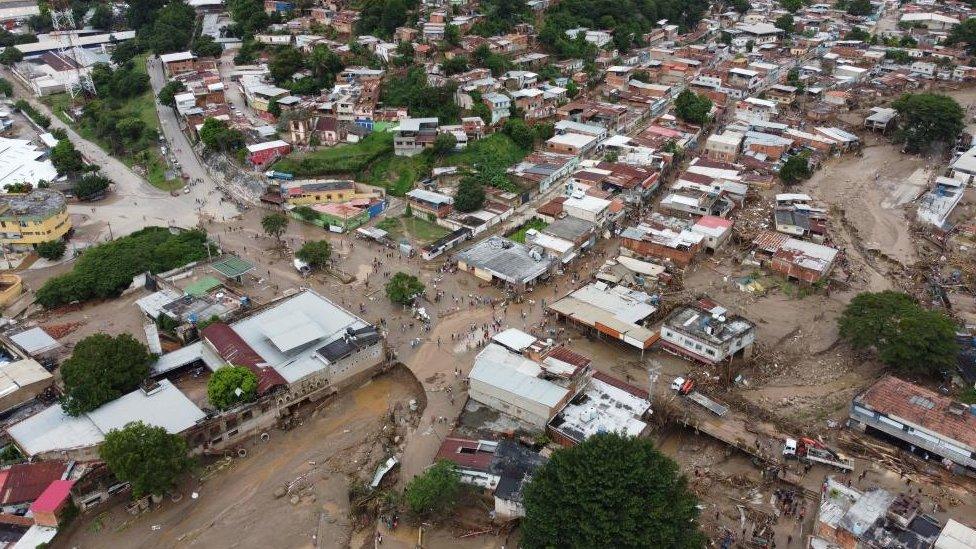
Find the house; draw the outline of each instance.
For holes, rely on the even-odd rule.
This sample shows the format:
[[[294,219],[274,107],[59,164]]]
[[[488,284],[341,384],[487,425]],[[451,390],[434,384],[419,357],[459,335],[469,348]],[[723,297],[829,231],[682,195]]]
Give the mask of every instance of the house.
[[[605,226],[609,218],[610,212],[611,201],[589,195],[585,195],[577,193],[563,202],[563,211],[569,216],[587,221],[599,227]]]
[[[647,418],[652,412],[648,392],[599,372],[595,372],[583,392],[568,403],[550,422],[547,428],[547,433],[552,440],[564,446],[571,446],[581,443],[591,436],[601,433],[616,433],[637,438],[648,430]]]
[[[291,152],[292,145],[282,140],[275,140],[262,143],[253,144],[247,146],[247,159],[249,163],[257,168],[262,168],[270,164]]]
[[[928,389],[892,376],[886,376],[853,399],[849,415],[851,426],[871,434],[877,434],[888,440],[894,439],[917,455],[946,460],[971,473],[976,470],[976,415],[970,413],[969,406],[955,401]]]
[[[582,287],[570,293],[549,305],[548,311],[555,313],[558,319],[586,329],[603,337],[607,337],[643,351],[651,346],[657,338],[653,332],[645,326],[648,319],[657,309],[657,299],[646,293],[621,286],[611,286],[604,282],[595,282]]]
[[[527,156],[515,166],[509,168],[507,172],[524,188],[531,189],[538,192],[544,192],[557,182],[569,175],[579,164],[580,160],[578,156],[545,151],[535,151]]]
[[[271,101],[288,96],[290,94],[289,90],[268,84],[262,82],[259,78],[245,76],[240,83],[240,87],[247,105],[261,114],[266,114],[270,106]]]
[[[815,243],[792,238],[785,234],[771,231],[764,231],[754,240],[754,244],[758,251],[768,255],[768,268],[785,276],[789,279],[814,284],[827,277],[835,264],[839,251],[833,248]]]
[[[589,366],[565,368],[562,363],[536,361],[493,342],[487,345],[475,358],[474,365],[468,376],[469,384],[468,395],[473,400],[521,421],[532,427],[542,430],[557,413],[582,389],[589,375]]]
[[[198,58],[190,51],[179,52],[164,54],[159,56],[166,74],[168,78],[172,78],[180,74],[193,71],[195,66],[195,60]]]
[[[470,272],[480,279],[491,282],[497,281],[520,292],[541,278],[547,277],[556,266],[555,260],[543,254],[541,250],[534,249],[499,236],[492,236],[456,255],[459,270]]]
[[[727,217],[736,205],[720,191],[715,191],[709,188],[705,189],[695,188],[679,188],[668,194],[660,203],[660,207],[666,209],[690,215],[708,215],[722,217]]]
[[[738,25],[734,28],[741,33],[736,35],[736,39],[744,39],[746,42],[751,41],[758,46],[775,42],[786,32],[769,23],[762,22],[750,24],[747,23]]]
[[[733,314],[710,299],[704,298],[691,305],[677,308],[665,319],[660,332],[660,343],[665,349],[695,361],[707,364],[715,364],[737,357],[749,358],[755,337],[756,325],[743,317]]]
[[[591,150],[597,145],[598,141],[596,137],[590,135],[573,133],[564,133],[553,136],[545,142],[545,150],[556,153],[577,156],[582,156]]]
[[[488,124],[494,125],[509,117],[511,109],[511,98],[501,93],[491,92],[482,95],[482,101],[489,109],[491,113],[491,118]]]
[[[871,108],[871,114],[864,119],[864,124],[865,128],[872,130],[884,132],[889,128],[897,116],[897,112],[894,108],[878,107],[876,106]]]
[[[432,147],[436,138],[439,121],[435,118],[408,118],[401,120],[399,125],[394,134],[394,151],[397,156],[413,156],[420,153],[427,147]]]
[[[705,249],[714,252],[726,242],[732,233],[733,221],[715,216],[703,216],[690,227],[691,232],[700,234],[704,237],[703,244]]]
[[[420,214],[432,221],[445,217],[453,211],[453,197],[431,191],[420,189],[413,189],[406,194],[409,203],[414,211],[414,215]]]
[[[735,116],[737,119],[749,122],[756,120],[768,122],[777,114],[777,102],[751,97],[745,99],[736,103]]]
[[[51,482],[30,506],[29,510],[34,519],[36,525],[57,528],[65,512],[71,504],[71,489],[75,482],[74,480],[66,480],[58,479]]]
[[[17,510],[25,510],[42,495],[51,484],[62,479],[68,471],[67,463],[60,460],[55,460],[32,463],[18,463],[4,469],[0,470],[0,506],[7,513]]]
[[[624,229],[620,234],[621,240],[622,253],[640,258],[653,258],[667,260],[679,268],[688,267],[698,253],[704,246],[705,235],[685,228],[678,230],[663,226],[656,226],[646,223]]]
[[[976,144],[952,162],[950,166],[951,170],[950,174],[953,179],[962,181],[969,185],[976,183]]]
[[[67,210],[67,202],[65,196],[56,190],[40,188],[35,188],[26,193],[9,193],[0,195],[0,243],[15,249],[31,249],[44,242],[63,239],[72,229],[72,222]],[[15,156],[5,157],[4,161],[18,161]],[[0,144],[0,155],[5,152]],[[8,181],[12,184],[20,181]]]
[[[919,220],[923,221],[943,230],[949,229],[949,217],[961,200],[965,191],[966,183],[957,179],[941,176],[937,176],[934,188],[922,195],[919,201],[916,214]]]
[[[712,160],[731,163],[736,160],[740,151],[744,137],[744,134],[733,131],[726,131],[721,134],[712,134],[706,141],[704,149],[708,158]]]
[[[461,227],[438,239],[425,245],[421,251],[421,257],[425,260],[432,260],[449,250],[459,245],[472,237],[472,230],[466,227]]]
[[[826,237],[828,226],[827,210],[811,204],[812,199],[806,194],[781,193],[776,195],[776,204],[773,211],[775,230],[785,234],[801,238],[805,237],[817,243],[823,243]]]
[[[546,461],[540,454],[513,441],[505,439],[497,441],[475,440],[447,437],[440,446],[435,459],[449,461],[455,463],[461,482],[488,490],[493,494],[495,507],[495,517],[506,520],[523,517],[525,513],[523,502],[523,487]]]

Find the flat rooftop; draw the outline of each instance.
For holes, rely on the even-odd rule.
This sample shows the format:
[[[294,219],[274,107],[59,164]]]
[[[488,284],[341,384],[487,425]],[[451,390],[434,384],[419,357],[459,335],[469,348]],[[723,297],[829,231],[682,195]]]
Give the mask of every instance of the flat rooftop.
[[[709,311],[697,306],[687,306],[675,310],[665,321],[665,325],[680,332],[685,333],[703,341],[707,341],[720,346],[754,329],[756,325],[740,316],[731,314],[720,307]]]
[[[22,220],[27,219],[41,221],[54,215],[66,208],[66,201],[64,195],[57,191],[46,189],[34,189],[28,194],[6,194],[0,195],[0,219],[7,220]]]

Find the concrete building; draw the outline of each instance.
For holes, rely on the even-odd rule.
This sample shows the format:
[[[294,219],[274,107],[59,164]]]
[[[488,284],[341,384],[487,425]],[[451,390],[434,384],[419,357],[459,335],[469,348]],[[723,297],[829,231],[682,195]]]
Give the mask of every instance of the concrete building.
[[[611,286],[603,282],[597,282],[582,287],[551,304],[547,310],[555,313],[559,319],[593,330],[600,337],[609,337],[641,350],[649,348],[656,339],[655,334],[643,324],[657,309],[654,298],[648,294],[621,286]]]
[[[7,413],[32,401],[54,385],[54,376],[49,372],[37,361],[21,351],[13,342],[5,337],[0,337],[0,381],[0,413]]]
[[[545,145],[545,149],[552,152],[562,154],[581,156],[593,150],[598,145],[598,138],[592,135],[576,133],[565,133],[555,135],[546,141]]]
[[[409,203],[414,212],[414,215],[419,215],[433,221],[448,216],[453,210],[453,197],[439,193],[422,189],[413,189],[406,194]]]
[[[782,233],[770,231],[763,231],[754,241],[755,249],[764,255],[770,269],[783,275],[789,279],[809,283],[815,283],[828,276],[834,265],[839,251],[833,248],[819,244],[796,239]]]
[[[611,201],[589,195],[577,194],[566,199],[563,203],[563,211],[569,216],[577,218],[592,223],[598,227],[603,227],[606,225],[610,212]]]
[[[971,186],[976,182],[976,146],[974,146],[962,154],[955,160],[951,163],[951,178],[962,181]]]
[[[708,158],[716,161],[732,163],[736,160],[741,149],[744,135],[738,132],[732,131],[726,131],[721,134],[712,134],[706,141],[704,149]]]
[[[703,216],[690,227],[691,232],[703,235],[703,244],[706,250],[714,252],[726,242],[732,233],[733,222],[731,220],[714,216]]]
[[[32,248],[41,243],[64,238],[73,227],[68,213],[64,195],[57,191],[46,189],[35,189],[25,194],[8,194],[0,195],[0,244],[10,245],[19,248]]]
[[[413,156],[418,154],[428,147],[432,147],[437,135],[437,130],[439,123],[437,118],[409,118],[401,120],[394,136],[394,151],[397,156]]]
[[[193,71],[195,65],[196,55],[189,51],[161,54],[160,59],[163,65],[164,70],[168,78],[172,78],[180,74]]]
[[[291,152],[292,145],[282,140],[274,140],[266,142],[253,144],[247,146],[247,159],[250,164],[256,167],[261,168],[270,164]]]
[[[678,308],[670,314],[664,322],[660,332],[660,342],[665,349],[695,361],[707,364],[716,364],[737,357],[747,357],[755,339],[756,325],[743,317],[733,314],[710,299],[705,298],[689,306]]]
[[[620,233],[622,253],[640,258],[664,260],[679,268],[688,267],[704,246],[705,235],[686,228],[677,230],[669,227],[655,226],[645,223],[627,228]]]
[[[41,182],[51,183],[58,178],[57,172],[50,160],[45,158],[45,151],[37,148],[31,141],[24,139],[11,139],[0,137],[0,190],[6,186],[21,183],[29,183],[36,189]]]
[[[861,430],[898,443],[918,455],[947,460],[971,473],[976,472],[976,416],[971,413],[969,406],[952,400],[928,389],[894,377],[889,376],[883,378],[853,399],[849,415],[851,425]]]
[[[565,446],[571,446],[581,443],[591,436],[601,433],[617,433],[638,438],[648,430],[647,418],[652,412],[647,391],[613,378],[601,372],[595,372],[583,392],[569,402],[549,423],[547,432],[552,440]]]
[[[539,248],[531,248],[499,236],[491,236],[457,255],[456,260],[460,270],[470,272],[480,279],[491,282],[497,281],[520,292],[541,278],[548,276],[558,263],[547,255]]]

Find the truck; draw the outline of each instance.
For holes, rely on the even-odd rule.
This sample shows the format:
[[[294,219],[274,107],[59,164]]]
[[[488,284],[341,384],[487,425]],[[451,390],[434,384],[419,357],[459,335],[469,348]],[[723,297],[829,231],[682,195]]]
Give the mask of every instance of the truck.
[[[294,178],[293,174],[289,173],[272,170],[265,172],[265,176],[270,179],[285,180],[293,180]]]
[[[723,417],[729,413],[729,408],[694,390],[695,382],[691,379],[686,379],[682,377],[676,377],[671,384],[671,389],[681,395],[701,406],[718,416]]]
[[[808,438],[800,438],[799,440],[791,438],[787,438],[784,444],[783,451],[784,458],[790,458],[794,457],[808,463],[819,463],[833,467],[848,472],[853,470],[853,462],[848,458],[842,456],[825,445],[816,440]]]

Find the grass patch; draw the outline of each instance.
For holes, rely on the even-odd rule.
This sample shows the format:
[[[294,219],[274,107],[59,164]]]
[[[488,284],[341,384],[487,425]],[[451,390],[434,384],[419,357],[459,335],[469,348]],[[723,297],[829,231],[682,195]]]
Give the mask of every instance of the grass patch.
[[[370,167],[366,177],[366,182],[372,185],[385,187],[392,196],[403,196],[412,189],[417,181],[425,177],[431,170],[431,158],[429,154],[422,154],[411,157],[396,156],[392,153],[378,158]]]
[[[522,225],[514,232],[507,237],[516,242],[524,244],[527,230],[533,229],[540,231],[548,226],[548,223],[538,218],[532,218]]]
[[[109,144],[103,139],[98,137],[92,128],[74,122],[65,113],[73,108],[73,100],[66,92],[47,96],[40,98],[61,121],[68,125],[84,139],[96,144],[107,153],[121,161],[129,168],[140,168],[149,182],[158,188],[169,191],[180,188],[185,184],[178,178],[167,180],[165,176],[167,164],[159,149],[157,137],[160,126],[154,102],[155,96],[151,87],[146,92],[125,102],[119,110],[126,111],[137,117],[145,123],[147,134],[151,135],[148,147],[140,151],[121,156],[114,154]],[[133,61],[139,71],[146,73],[146,56],[135,57]]]
[[[388,132],[374,132],[356,144],[345,144],[319,150],[305,154],[289,156],[277,162],[275,170],[293,174],[297,177],[310,177],[326,175],[347,174],[353,174],[358,175],[367,170],[372,163],[384,155],[393,155],[393,134]]]
[[[388,217],[380,221],[375,227],[387,231],[391,240],[398,241],[406,235],[409,235],[412,239],[421,243],[429,243],[448,234],[450,231],[445,228],[421,218],[415,216],[399,218],[393,217]]]
[[[462,151],[448,155],[438,161],[439,166],[451,166],[455,165],[473,168],[487,163],[500,166],[507,167],[522,160],[529,152],[521,148],[505,134],[501,132],[497,132],[489,136],[471,143]]]

